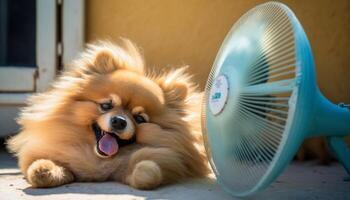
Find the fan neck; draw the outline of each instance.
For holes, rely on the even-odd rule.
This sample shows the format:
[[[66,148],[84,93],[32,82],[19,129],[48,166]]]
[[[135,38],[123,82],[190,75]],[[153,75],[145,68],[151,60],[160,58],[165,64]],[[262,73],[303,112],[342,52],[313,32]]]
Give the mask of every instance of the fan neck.
[[[337,105],[328,100],[319,90],[317,90],[314,111],[314,116],[311,130],[309,136],[345,136],[350,134],[350,109],[346,107],[341,105]]]

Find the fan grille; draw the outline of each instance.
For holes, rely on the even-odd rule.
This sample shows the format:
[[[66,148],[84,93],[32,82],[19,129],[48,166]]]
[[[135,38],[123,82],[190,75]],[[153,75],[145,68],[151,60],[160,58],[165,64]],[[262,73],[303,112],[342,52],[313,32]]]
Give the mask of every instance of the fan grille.
[[[233,192],[237,194],[248,192],[253,189],[267,172],[287,135],[288,119],[291,110],[289,102],[295,89],[298,65],[296,60],[295,41],[294,31],[287,10],[278,3],[266,3],[251,10],[241,17],[239,21],[234,25],[224,42],[216,59],[207,83],[202,108],[202,124],[207,151],[212,166],[220,181]],[[230,86],[228,102],[223,112],[216,116],[207,109],[211,90],[216,77],[224,73],[229,78]],[[256,33],[258,37],[255,42],[253,53],[249,56],[243,57],[249,62],[227,61],[236,49],[252,48],[250,45],[246,47],[240,43],[231,43],[241,36],[256,37],[252,32],[256,26],[261,24]],[[238,73],[232,73],[232,68],[237,68]],[[232,88],[232,82],[239,85]],[[238,78],[240,81],[233,80]]]

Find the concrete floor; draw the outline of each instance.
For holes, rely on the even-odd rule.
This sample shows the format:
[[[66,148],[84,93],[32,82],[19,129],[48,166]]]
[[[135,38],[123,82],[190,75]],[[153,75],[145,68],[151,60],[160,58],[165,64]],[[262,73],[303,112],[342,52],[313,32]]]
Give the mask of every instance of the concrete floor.
[[[182,183],[163,187],[153,191],[140,191],[118,183],[113,182],[99,183],[75,183],[51,189],[33,189],[26,182],[16,166],[16,160],[3,150],[0,153],[0,200],[13,200],[32,199],[39,200],[43,199],[56,200],[60,199],[65,200],[72,199],[76,200],[83,199],[103,200],[116,199],[127,200],[150,199],[190,199],[207,200],[218,199],[222,200],[231,199],[235,199],[223,191],[217,184],[214,178],[209,178],[192,180]],[[340,164],[333,164],[327,167],[323,166],[318,166],[311,163],[293,163],[288,168],[267,190],[252,197],[246,199],[286,200],[284,199],[313,199],[318,200],[327,199],[331,200],[350,199],[350,182],[341,181],[347,174]]]

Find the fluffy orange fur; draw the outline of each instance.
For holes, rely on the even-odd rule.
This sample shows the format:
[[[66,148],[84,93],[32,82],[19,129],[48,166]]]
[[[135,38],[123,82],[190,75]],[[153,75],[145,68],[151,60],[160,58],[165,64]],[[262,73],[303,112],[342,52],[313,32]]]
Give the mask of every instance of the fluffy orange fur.
[[[202,145],[199,120],[200,106],[200,93],[196,92],[196,87],[182,68],[165,73],[157,74],[153,72],[146,72],[143,59],[138,50],[130,41],[124,40],[122,47],[108,42],[100,42],[88,46],[87,50],[55,81],[51,89],[46,92],[32,96],[29,101],[29,106],[24,109],[18,121],[22,128],[21,132],[8,141],[9,149],[16,154],[19,160],[19,166],[29,183],[35,187],[52,187],[76,181],[98,181],[115,180],[142,189],[150,189],[188,177],[205,176],[209,171],[204,150]],[[131,111],[136,107],[142,107],[149,118],[148,123],[135,124],[136,143],[121,147],[116,155],[105,158],[98,156],[95,151],[96,140],[90,125],[101,117],[97,102],[103,99],[109,98],[114,95],[120,97],[121,103],[113,108],[113,112],[122,112],[128,116],[132,116]]]

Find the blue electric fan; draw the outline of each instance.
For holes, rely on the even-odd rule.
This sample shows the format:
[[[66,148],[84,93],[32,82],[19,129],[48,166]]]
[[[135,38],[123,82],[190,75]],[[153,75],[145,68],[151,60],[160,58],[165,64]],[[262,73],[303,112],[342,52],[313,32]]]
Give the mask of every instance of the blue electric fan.
[[[217,56],[207,82],[202,111],[202,126],[207,151],[211,165],[219,183],[226,190],[235,196],[246,196],[254,193],[266,187],[278,176],[291,160],[306,137],[320,135],[327,136],[331,149],[350,174],[350,152],[343,138],[346,134],[350,134],[350,110],[342,104],[336,105],[327,100],[321,93],[316,83],[314,64],[311,48],[306,35],[301,25],[291,10],[283,4],[274,2],[268,2],[254,8],[243,15],[233,27],[225,39]]]

